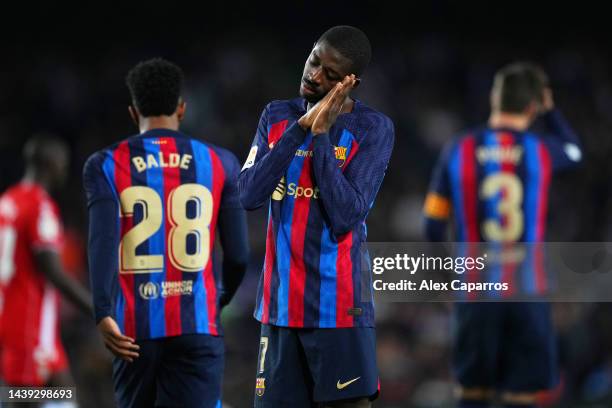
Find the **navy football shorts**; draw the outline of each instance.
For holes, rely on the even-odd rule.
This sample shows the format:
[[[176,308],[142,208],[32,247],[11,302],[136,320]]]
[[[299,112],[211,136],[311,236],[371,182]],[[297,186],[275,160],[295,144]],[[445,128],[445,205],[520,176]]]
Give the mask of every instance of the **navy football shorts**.
[[[316,403],[365,398],[375,399],[378,394],[378,373],[376,363],[376,344],[374,328],[342,328],[304,329],[288,328],[262,324],[255,390],[255,408],[291,408],[312,407]]]
[[[120,408],[171,407],[190,407],[213,408],[222,407],[220,402],[224,362],[224,348],[223,337],[219,337],[201,334],[193,334],[159,339],[136,341],[140,347],[139,357],[131,363],[115,357],[113,364],[113,378],[116,400]]]
[[[459,383],[466,388],[486,388],[500,391],[519,392],[534,392],[552,388],[558,383],[558,360],[555,335],[552,320],[550,304],[542,302],[528,302],[524,303],[456,303],[454,312],[455,324],[453,362],[454,371]]]

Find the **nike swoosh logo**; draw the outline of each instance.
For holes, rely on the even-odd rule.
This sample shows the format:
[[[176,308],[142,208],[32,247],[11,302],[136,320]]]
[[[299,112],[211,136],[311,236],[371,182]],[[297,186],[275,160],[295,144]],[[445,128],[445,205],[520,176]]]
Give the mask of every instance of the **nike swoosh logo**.
[[[360,377],[356,377],[358,378],[355,378],[346,382],[342,383],[338,379],[337,385],[337,389],[339,390],[343,389],[349,385],[360,379]]]

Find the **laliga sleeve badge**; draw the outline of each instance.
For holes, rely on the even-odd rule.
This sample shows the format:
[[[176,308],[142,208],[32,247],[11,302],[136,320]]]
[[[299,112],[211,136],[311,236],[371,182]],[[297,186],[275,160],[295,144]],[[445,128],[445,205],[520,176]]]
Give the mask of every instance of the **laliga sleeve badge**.
[[[260,397],[262,397],[265,391],[265,378],[261,377],[256,379],[256,395]]]
[[[249,154],[246,161],[243,166],[242,170],[246,170],[254,165],[257,154],[258,148],[257,146],[253,146],[250,150]]]

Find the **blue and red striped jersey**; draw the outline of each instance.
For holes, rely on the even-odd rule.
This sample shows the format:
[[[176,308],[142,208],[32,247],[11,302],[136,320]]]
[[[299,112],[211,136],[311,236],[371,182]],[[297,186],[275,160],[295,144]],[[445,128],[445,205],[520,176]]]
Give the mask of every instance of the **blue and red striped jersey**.
[[[580,145],[577,137],[558,111],[546,113],[544,118],[550,132],[540,134],[530,131],[518,131],[507,129],[493,129],[486,127],[465,132],[452,139],[445,147],[436,166],[425,203],[426,231],[429,239],[433,241],[444,241],[447,219],[453,218],[453,240],[461,242],[492,242],[489,250],[495,252],[497,261],[489,262],[486,273],[479,277],[477,271],[469,271],[461,278],[468,281],[486,278],[490,281],[508,283],[509,289],[496,296],[508,297],[518,293],[530,295],[544,293],[550,288],[549,278],[545,266],[544,248],[540,245],[526,245],[518,258],[515,249],[511,244],[516,242],[537,243],[545,241],[551,179],[554,172],[576,166],[581,159]],[[465,255],[477,250],[474,246],[460,247]]]
[[[261,275],[254,316],[263,323],[298,328],[373,327],[374,313],[368,255],[362,246],[366,239],[366,218],[381,184],[392,150],[394,138],[393,124],[389,118],[356,100],[352,112],[340,115],[328,134],[314,136],[300,128],[296,122],[306,111],[306,100],[273,101],[264,110],[248,157],[239,178],[240,201],[247,210],[259,207],[269,202],[265,260]]]
[[[425,206],[425,216],[431,219],[444,221],[453,213],[455,240],[463,242],[542,242],[545,238],[549,189],[553,172],[575,166],[580,160],[581,152],[577,138],[557,110],[548,114],[545,118],[552,130],[551,134],[537,134],[530,131],[520,132],[507,129],[482,128],[466,132],[454,138],[445,148],[434,171]]]
[[[219,211],[225,208],[241,208],[236,187],[239,164],[234,155],[228,151],[192,138],[182,133],[166,129],[154,129],[122,141],[92,155],[84,166],[84,183],[89,206],[102,199],[115,202],[118,216],[109,222],[112,237],[117,236],[116,243],[111,246],[108,253],[90,253],[90,270],[97,319],[109,315],[115,319],[123,334],[140,339],[158,338],[194,333],[220,335],[219,307],[220,278],[215,273],[212,254]],[[110,272],[109,288],[100,276]],[[109,272],[100,266],[108,263],[112,259]]]

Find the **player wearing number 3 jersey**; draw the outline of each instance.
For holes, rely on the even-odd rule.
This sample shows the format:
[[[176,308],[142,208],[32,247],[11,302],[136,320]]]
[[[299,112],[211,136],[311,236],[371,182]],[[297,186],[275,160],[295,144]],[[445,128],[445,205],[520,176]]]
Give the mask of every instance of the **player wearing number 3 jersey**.
[[[487,127],[466,132],[450,142],[441,156],[435,171],[425,205],[425,210],[428,239],[435,241],[444,241],[447,221],[453,215],[455,240],[463,242],[488,242],[508,244],[515,242],[537,243],[545,240],[549,188],[553,172],[573,167],[582,159],[577,137],[554,106],[546,75],[540,68],[528,63],[517,63],[504,68],[496,76],[491,95],[492,111]],[[456,327],[454,369],[461,388],[461,408],[486,407],[497,392],[505,407],[533,407],[536,392],[555,385],[557,377],[555,341],[549,304],[541,302],[525,303],[458,303],[455,308]],[[512,275],[533,293],[541,294],[544,285],[537,267],[520,269],[510,261],[500,266],[491,267],[491,274],[499,273],[506,282],[512,282]],[[530,127],[538,116],[543,120],[546,131],[535,133]]]
[[[132,97],[130,112],[141,133],[95,153],[89,158],[84,169],[84,185],[87,195],[90,219],[89,259],[96,320],[107,347],[115,354],[113,376],[117,401],[121,407],[173,406],[214,407],[219,405],[223,367],[223,343],[221,339],[220,308],[229,302],[244,274],[247,258],[246,218],[239,202],[236,183],[240,168],[235,156],[228,151],[190,137],[177,129],[186,109],[180,95],[183,74],[178,66],[164,60],[154,59],[139,64],[128,73],[127,81]],[[224,253],[222,278],[214,266],[213,248],[218,228]]]

